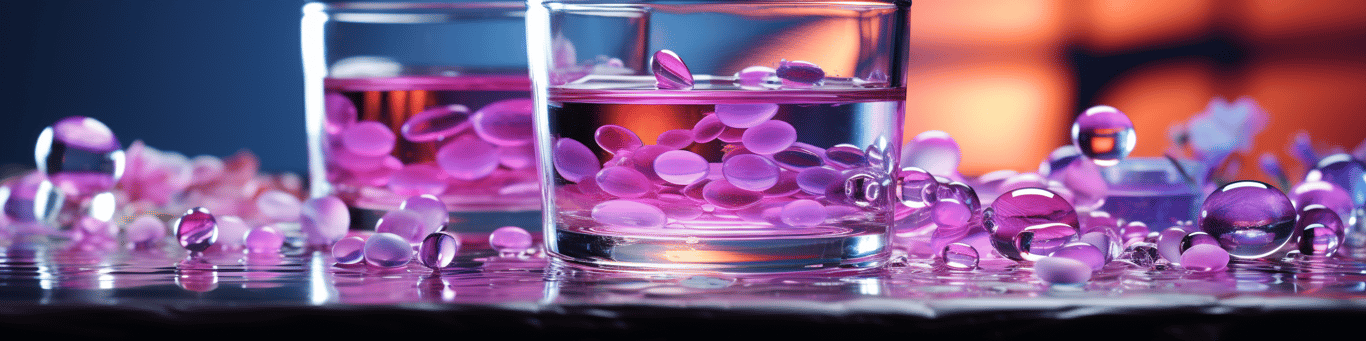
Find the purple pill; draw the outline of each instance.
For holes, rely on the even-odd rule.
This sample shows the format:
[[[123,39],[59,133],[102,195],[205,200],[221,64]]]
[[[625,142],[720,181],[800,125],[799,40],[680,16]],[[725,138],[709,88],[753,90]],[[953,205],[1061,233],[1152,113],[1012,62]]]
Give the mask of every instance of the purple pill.
[[[556,170],[559,175],[569,181],[577,183],[596,174],[600,169],[601,165],[598,161],[597,156],[585,145],[575,140],[566,138],[560,138],[555,141],[553,163]]]
[[[770,120],[775,116],[779,108],[777,104],[764,103],[762,104],[719,104],[715,105],[715,115],[725,126],[742,129],[753,127]]]
[[[1218,239],[1222,247],[1229,251],[1232,257],[1242,259],[1273,258],[1290,250],[1285,247],[1295,234],[1296,211],[1291,202],[1281,191],[1270,185],[1258,181],[1244,180],[1224,185],[1208,196],[1202,206],[1198,225],[1205,232]]]
[[[517,146],[499,146],[499,164],[510,169],[518,170],[522,169],[526,169],[535,165],[536,159],[534,145],[529,144]]]
[[[740,143],[743,138],[743,135],[746,129],[740,128],[729,128],[724,129],[717,139],[723,142],[732,144],[736,143]]]
[[[1181,239],[1179,248],[1182,253],[1185,252],[1195,245],[1207,244],[1219,246],[1218,241],[1208,234],[1201,231],[1194,232],[1191,232]]]
[[[1063,257],[1045,257],[1035,262],[1034,266],[1035,274],[1040,280],[1050,284],[1072,285],[1079,284],[1083,284],[1091,278],[1093,272],[1090,266],[1080,261]]]
[[[500,156],[498,152],[498,147],[475,136],[464,135],[444,145],[437,151],[436,158],[437,163],[450,177],[460,180],[476,180],[486,177],[496,169],[499,164]]]
[[[192,252],[201,252],[212,246],[217,239],[218,235],[217,221],[214,217],[206,208],[201,207],[197,207],[187,211],[178,221],[176,231],[177,238],[181,246]]]
[[[650,62],[651,69],[656,79],[657,88],[669,90],[687,90],[692,88],[694,84],[693,76],[686,65],[677,54],[669,50],[659,50],[653,56]]]
[[[506,226],[496,229],[490,233],[489,240],[489,246],[503,254],[517,254],[527,250],[532,246],[533,240],[531,235],[526,230],[516,226]]]
[[[1311,205],[1301,210],[1296,225],[1299,235],[1298,247],[1301,254],[1315,256],[1330,256],[1336,253],[1345,236],[1346,227],[1336,213],[1321,205]]]
[[[1115,235],[1102,231],[1096,231],[1083,234],[1077,241],[1089,244],[1095,247],[1103,253],[1105,262],[1108,263],[1123,252],[1122,246],[1116,240]]]
[[[343,169],[355,172],[361,172],[372,171],[383,167],[385,159],[390,155],[365,156],[357,154],[343,147],[337,146],[333,148],[329,148],[327,152],[329,162]]]
[[[796,171],[802,170],[823,165],[825,150],[808,144],[798,142],[794,142],[790,147],[772,154],[771,157],[777,165],[785,169]]]
[[[857,146],[846,144],[838,144],[826,150],[825,154],[825,158],[827,165],[841,169],[845,169],[861,167],[867,164],[867,158],[865,152]]]
[[[401,237],[413,244],[419,243],[426,234],[427,229],[425,225],[425,218],[420,214],[413,211],[399,209],[386,212],[376,223],[375,231],[379,233],[387,233],[396,235]]]
[[[1112,166],[1117,164],[1133,150],[1136,144],[1136,135],[1133,124],[1127,115],[1111,106],[1100,105],[1089,108],[1077,117],[1072,126],[1071,133],[1073,145],[1098,166]]]
[[[683,129],[675,129],[663,132],[656,138],[656,145],[667,147],[674,149],[681,149],[693,144],[693,133],[691,130]]]
[[[356,236],[351,236],[338,240],[332,247],[332,253],[337,262],[341,264],[355,264],[364,260],[364,255],[363,251],[366,241],[360,237]]]
[[[426,142],[435,141],[456,135],[471,128],[469,108],[463,105],[452,105],[430,108],[411,117],[404,123],[400,130],[404,138],[413,142]]]
[[[803,192],[814,195],[824,195],[828,190],[841,184],[843,179],[840,172],[836,170],[824,167],[818,167],[814,168],[808,168],[797,173],[796,180],[798,185]]]
[[[773,162],[762,156],[750,154],[736,156],[723,162],[722,169],[725,179],[738,188],[753,191],[762,191],[772,187],[777,183],[780,170]]]
[[[327,92],[325,96],[325,121],[324,128],[327,134],[332,135],[341,133],[344,129],[357,122],[358,116],[357,110],[353,102],[342,94],[333,92]]]
[[[1103,251],[1088,243],[1082,242],[1074,242],[1065,245],[1061,248],[1053,252],[1049,257],[1063,257],[1079,261],[1088,265],[1094,271],[1098,271],[1104,267],[1107,261]]]
[[[775,185],[762,191],[763,194],[768,197],[788,197],[802,191],[797,182],[796,177],[797,173],[789,171],[781,171]]]
[[[598,128],[595,133],[595,141],[602,149],[614,154],[623,151],[633,150],[644,145],[639,136],[627,128],[616,125],[605,125]]]
[[[663,180],[677,185],[689,185],[707,177],[710,170],[710,165],[705,158],[693,152],[684,150],[672,150],[660,154],[653,162],[654,173]]]
[[[1180,264],[1185,268],[1197,271],[1216,271],[1226,269],[1230,259],[1230,254],[1225,250],[1217,245],[1205,244],[1193,246],[1181,255],[1181,260]]]
[[[319,198],[310,199],[304,202],[301,211],[300,225],[309,245],[329,245],[344,237],[350,226],[351,217],[348,209],[342,200],[334,196],[328,196]]]
[[[767,80],[776,76],[776,71],[775,69],[763,66],[750,66],[742,70],[734,75],[738,84],[745,87],[754,87],[762,85],[767,82]]]
[[[250,253],[278,253],[284,242],[284,237],[282,233],[272,225],[263,225],[248,231],[243,238],[243,242]]]
[[[396,194],[400,196],[435,195],[445,192],[449,184],[446,173],[441,169],[435,166],[426,164],[412,164],[390,174],[387,186]]]
[[[364,258],[366,262],[374,266],[380,267],[391,268],[404,266],[410,262],[413,256],[414,251],[408,240],[403,237],[389,233],[376,233],[368,238],[364,244]]]
[[[389,154],[394,148],[396,141],[396,136],[388,127],[381,123],[373,121],[363,121],[349,127],[341,133],[341,143],[348,150],[358,155],[367,156],[377,156]]]
[[[595,178],[596,182],[603,191],[614,196],[626,198],[636,198],[645,195],[653,190],[653,185],[647,177],[635,169],[629,167],[616,166],[605,168],[598,172]]]
[[[780,218],[783,223],[795,227],[809,227],[816,226],[824,222],[828,215],[823,204],[813,200],[802,199],[793,201],[782,206]]]
[[[708,182],[703,188],[702,195],[706,201],[718,207],[728,209],[739,209],[747,207],[754,204],[764,198],[761,193],[737,187],[726,180],[716,180]]]
[[[1014,249],[1018,250],[1020,259],[1034,261],[1051,254],[1075,240],[1077,236],[1077,229],[1071,225],[1060,223],[1045,223],[1024,228],[1016,237],[1014,241]]]
[[[533,124],[532,120],[534,104],[531,99],[519,98],[499,101],[485,106],[469,117],[475,131],[484,141],[501,146],[512,146],[528,144],[533,140]]]
[[[441,230],[451,220],[446,206],[442,200],[433,195],[421,195],[407,198],[400,204],[399,209],[414,212],[422,217],[423,229],[423,234],[429,234]]]
[[[656,145],[648,145],[634,151],[632,157],[633,167],[651,181],[656,182],[661,182],[665,181],[655,172],[654,162],[664,153],[672,151],[672,148]]]
[[[790,124],[786,122],[774,120],[770,120],[759,124],[753,127],[746,129],[742,135],[741,141],[745,148],[757,154],[768,155],[782,151],[790,147],[797,139],[797,134],[795,128]]]
[[[776,76],[782,79],[783,85],[787,87],[806,88],[819,85],[825,77],[825,73],[820,67],[813,63],[804,61],[789,61],[783,60],[775,72]]]
[[[704,191],[705,186],[713,180],[710,179],[704,179],[684,187],[681,192],[684,196],[696,201],[702,202],[706,202]]]
[[[460,239],[448,233],[442,232],[436,232],[428,235],[424,238],[419,247],[418,254],[418,260],[422,265],[434,270],[438,270],[450,264],[454,259],[460,248]]]
[[[939,253],[939,258],[947,268],[958,270],[968,270],[977,269],[980,259],[978,251],[971,245],[966,243],[956,242],[947,244]]]
[[[719,137],[722,132],[726,129],[726,125],[721,121],[715,113],[710,113],[705,116],[696,123],[691,131],[692,133],[693,142],[700,143],[704,143],[712,141]]]
[[[984,214],[983,222],[992,233],[992,244],[1005,257],[1015,260],[1025,260],[1017,246],[1017,237],[1028,227],[1044,224],[1062,224],[1071,228],[1073,237],[1079,233],[1079,223],[1077,215],[1071,205],[1059,195],[1044,189],[1036,188],[1024,188],[1010,191],[998,197]],[[1047,255],[1037,251],[1034,255]]]
[[[612,200],[598,204],[592,209],[591,216],[599,223],[611,226],[651,228],[660,228],[666,223],[666,214],[657,207],[639,202],[627,200]]]

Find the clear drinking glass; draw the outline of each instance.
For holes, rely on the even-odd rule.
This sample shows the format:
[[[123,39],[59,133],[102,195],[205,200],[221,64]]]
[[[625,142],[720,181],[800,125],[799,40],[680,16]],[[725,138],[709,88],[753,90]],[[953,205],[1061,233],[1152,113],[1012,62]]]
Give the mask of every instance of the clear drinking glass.
[[[546,245],[550,254],[561,262],[605,269],[657,269],[744,272],[764,272],[873,267],[886,261],[904,113],[909,1],[533,1],[528,8],[528,41],[536,99],[536,128],[544,191]]]
[[[524,2],[446,3],[420,3],[344,2],[307,4],[304,8],[302,35],[306,78],[307,128],[309,133],[311,196],[338,195],[352,210],[353,228],[373,228],[373,221],[386,211],[398,208],[404,199],[418,195],[436,195],[452,213],[451,224],[461,231],[489,231],[504,225],[539,228],[540,197],[533,142],[531,87],[526,65]]]

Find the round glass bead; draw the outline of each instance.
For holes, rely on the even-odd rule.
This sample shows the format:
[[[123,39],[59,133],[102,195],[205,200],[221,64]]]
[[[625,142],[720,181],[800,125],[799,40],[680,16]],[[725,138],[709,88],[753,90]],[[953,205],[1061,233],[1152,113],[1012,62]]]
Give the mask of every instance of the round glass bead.
[[[1320,205],[1311,205],[1300,211],[1295,228],[1299,232],[1298,248],[1301,254],[1313,256],[1330,256],[1334,254],[1342,243],[1346,235],[1346,227],[1336,213]]]
[[[1325,181],[1335,184],[1347,192],[1351,197],[1356,207],[1363,207],[1366,203],[1366,163],[1356,159],[1349,154],[1340,153],[1327,156],[1320,160],[1314,169],[1307,173],[1304,181]]]
[[[1285,246],[1295,233],[1296,212],[1291,202],[1281,191],[1270,185],[1258,181],[1244,180],[1223,185],[1207,197],[1200,211],[1198,226],[1219,241],[1220,245],[1235,258],[1244,259],[1266,258],[1281,255],[1289,251]]]
[[[1020,235],[1026,228],[1043,224],[1062,224],[1072,229],[1072,237],[1079,233],[1079,220],[1072,206],[1060,196],[1048,190],[1037,188],[1021,188],[1005,193],[996,199],[984,214],[983,220],[991,234],[992,245],[1005,257],[1015,260],[1025,260],[1019,247]],[[1056,242],[1055,238],[1065,235],[1055,226],[1050,226],[1044,240],[1051,240]],[[1034,255],[1042,256],[1048,254],[1036,250]],[[1031,236],[1031,244],[1035,238]],[[1054,243],[1060,247],[1062,243]]]
[[[977,269],[979,262],[979,252],[971,245],[966,243],[956,242],[947,245],[940,251],[939,258],[947,268],[958,270],[968,270]]]
[[[109,190],[117,183],[123,172],[125,164],[125,155],[120,143],[111,130],[103,123],[95,119],[82,116],[71,116],[60,120],[43,130],[40,134],[35,147],[35,158],[39,172],[47,175],[47,180],[69,197],[82,200],[91,195]]]
[[[450,216],[446,206],[441,199],[433,195],[421,195],[407,198],[400,204],[399,209],[415,212],[422,217],[423,230],[423,234],[428,234],[436,232],[442,229],[450,220]]]
[[[1072,242],[1078,237],[1076,228],[1064,223],[1045,223],[1024,228],[1015,238],[1014,243],[1020,259],[1034,261],[1052,254]]]
[[[251,228],[247,222],[236,216],[222,216],[220,217],[215,217],[218,229],[218,243],[224,248],[235,249],[244,246],[244,238]]]
[[[413,244],[419,243],[426,234],[427,230],[424,217],[417,212],[400,209],[386,212],[376,223],[375,231],[379,233],[387,233],[396,235],[403,238]]]
[[[1332,183],[1323,181],[1305,181],[1294,187],[1289,194],[1293,204],[1300,210],[1312,205],[1320,205],[1338,214],[1343,223],[1349,225],[1353,225],[1353,216],[1352,212],[1355,205],[1351,195],[1340,187]]]
[[[178,221],[176,231],[177,238],[181,246],[190,251],[195,252],[202,252],[211,246],[217,240],[218,234],[217,221],[207,209],[200,207],[189,209]]]
[[[1123,113],[1113,107],[1101,105],[1089,108],[1077,117],[1072,126],[1071,133],[1074,146],[1095,163],[1102,166],[1113,166],[1126,157],[1136,146],[1136,136],[1132,121]]]
[[[422,265],[435,270],[442,268],[450,264],[454,259],[460,248],[459,238],[444,232],[436,232],[428,235],[424,238],[419,247],[418,256],[418,260]]]

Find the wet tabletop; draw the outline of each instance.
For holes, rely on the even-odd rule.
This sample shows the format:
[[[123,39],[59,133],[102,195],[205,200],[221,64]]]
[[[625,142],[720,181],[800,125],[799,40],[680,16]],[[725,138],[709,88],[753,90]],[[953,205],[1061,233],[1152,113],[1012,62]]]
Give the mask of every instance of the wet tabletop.
[[[193,259],[176,244],[141,249],[125,247],[101,248],[55,240],[45,243],[14,243],[0,257],[0,299],[6,323],[59,325],[86,312],[102,312],[101,319],[127,318],[131,323],[195,324],[205,320],[265,323],[253,316],[310,317],[305,323],[325,324],[383,312],[407,317],[396,320],[430,325],[476,327],[483,323],[548,332],[560,329],[585,330],[674,327],[699,321],[738,323],[734,318],[772,324],[832,326],[876,327],[886,331],[973,332],[975,323],[993,323],[1026,336],[1040,331],[1012,322],[1046,320],[1081,322],[1094,319],[1171,324],[1190,319],[1224,318],[1223,326],[1260,323],[1258,318],[1305,319],[1309,316],[1360,317],[1366,313],[1366,263],[1345,258],[1288,259],[1281,261],[1234,261],[1226,271],[1195,272],[1168,265],[1144,267],[1113,261],[1083,286],[1048,285],[1038,280],[1030,267],[1011,261],[984,261],[978,270],[950,270],[927,259],[898,259],[884,268],[867,271],[733,275],[709,273],[609,273],[551,264],[540,251],[501,256],[482,245],[466,245],[452,265],[435,272],[414,262],[397,268],[337,264],[330,253],[288,246],[279,253],[255,253],[214,248]]]

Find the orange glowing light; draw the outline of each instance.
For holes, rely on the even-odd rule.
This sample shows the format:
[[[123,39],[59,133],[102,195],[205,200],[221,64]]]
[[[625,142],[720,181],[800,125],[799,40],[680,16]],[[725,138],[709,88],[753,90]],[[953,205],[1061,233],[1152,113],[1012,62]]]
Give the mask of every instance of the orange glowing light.
[[[1115,138],[1111,136],[1097,136],[1090,139],[1091,150],[1096,153],[1109,153],[1113,151],[1116,144]]]
[[[1215,11],[1215,3],[1211,0],[1096,0],[1079,2],[1082,14],[1079,19],[1082,27],[1080,31],[1088,48],[1101,51],[1113,51],[1154,47],[1198,38],[1209,30]]]
[[[860,51],[859,30],[860,21],[855,19],[828,19],[787,29],[764,40],[776,43],[750,47],[748,52],[734,60],[726,69],[738,71],[748,66],[761,65],[776,67],[781,59],[807,61],[820,66],[825,72],[827,77],[853,77],[857,61],[856,54]]]

